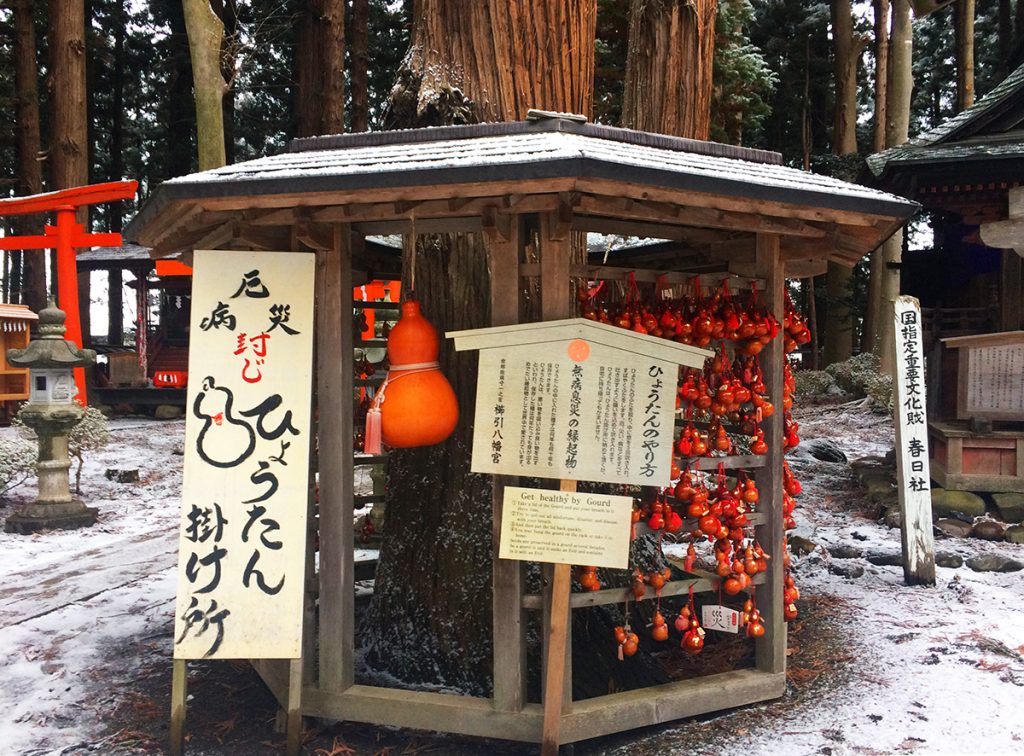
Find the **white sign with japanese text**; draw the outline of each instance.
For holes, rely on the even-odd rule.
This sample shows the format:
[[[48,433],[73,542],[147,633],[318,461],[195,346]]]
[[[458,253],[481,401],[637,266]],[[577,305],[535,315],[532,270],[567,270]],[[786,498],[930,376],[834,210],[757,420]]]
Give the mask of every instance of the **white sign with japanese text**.
[[[707,605],[702,606],[702,624],[705,629],[736,634],[740,628],[740,612],[722,605]]]
[[[933,584],[935,580],[928,436],[920,306],[915,298],[901,295],[894,303],[895,352],[894,411],[896,418],[897,468],[899,482],[899,499],[901,507],[904,568],[906,579],[910,582]]]
[[[581,339],[484,350],[480,351],[472,461],[472,472],[666,487],[670,481],[678,365]]]
[[[174,636],[174,658],[299,658],[301,654],[309,464],[314,282],[314,254],[276,252],[195,251],[194,260],[177,600]]]
[[[1001,415],[1024,415],[1024,344],[967,347],[967,358],[969,362],[966,410],[968,414],[983,416],[990,413]]]
[[[630,521],[633,504],[632,497],[526,488],[508,486],[504,490],[504,503],[500,537],[499,558],[576,564],[623,569],[628,568]]]

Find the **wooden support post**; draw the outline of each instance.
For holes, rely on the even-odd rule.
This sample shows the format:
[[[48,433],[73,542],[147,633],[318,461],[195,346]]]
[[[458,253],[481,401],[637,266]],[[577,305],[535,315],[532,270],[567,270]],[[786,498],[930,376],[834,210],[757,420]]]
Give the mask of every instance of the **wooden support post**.
[[[175,658],[172,663],[171,717],[169,739],[169,752],[171,756],[179,756],[183,753],[184,733],[186,714],[187,688],[187,660]]]
[[[1015,331],[1024,327],[1024,308],[1022,308],[1022,296],[1024,292],[1022,285],[1022,265],[1021,254],[1014,250],[1003,250],[1000,277],[1000,331]]]
[[[352,416],[353,378],[351,364],[353,358],[351,230],[347,224],[334,226],[332,249],[317,251],[317,311],[319,483],[320,568],[318,641],[319,645],[319,689],[341,693],[353,684],[354,622],[353,531],[353,439]]]
[[[566,708],[564,698],[566,666],[564,662],[570,652],[568,641],[571,624],[569,601],[570,585],[570,564],[558,563],[553,568],[550,613],[550,623],[546,630],[546,657],[543,704],[544,712],[541,751],[541,756],[554,756],[558,753],[560,741],[561,718]],[[561,480],[560,491],[575,492],[577,488],[576,481]]]
[[[113,346],[123,346],[123,277],[121,268],[112,268],[107,271],[108,275],[108,323],[107,344]]]
[[[550,597],[546,613],[549,620],[546,633],[543,698],[544,713],[541,750],[542,756],[552,756],[558,752],[562,716],[571,706],[572,694],[571,653],[571,611],[569,607],[570,564],[555,564],[552,572]],[[545,321],[571,317],[570,283],[570,237],[564,230],[571,220],[571,210],[558,213],[541,215],[539,236],[541,276],[541,318]],[[575,492],[576,481],[561,480],[561,490]]]
[[[303,665],[303,659],[289,659],[287,702],[286,750],[287,756],[298,756],[301,750]]]
[[[758,670],[774,673],[785,672],[787,633],[783,603],[784,581],[783,572],[784,542],[782,474],[784,414],[782,409],[784,350],[782,334],[763,348],[760,358],[766,389],[777,410],[761,424],[769,447],[764,466],[756,470],[755,477],[760,496],[760,509],[765,515],[765,521],[758,529],[758,539],[770,556],[765,583],[757,589],[757,605],[763,616],[766,633],[756,642],[756,662]],[[758,233],[756,241],[756,273],[765,283],[764,304],[782,326],[784,316],[785,281],[778,234]]]
[[[494,476],[492,483],[492,537],[494,546],[492,561],[493,672],[494,676],[493,701],[498,711],[521,711],[526,702],[526,647],[524,614],[521,605],[523,564],[519,561],[499,559],[498,549],[503,513],[503,498],[505,485],[515,485],[517,479],[506,476]],[[492,326],[516,324],[519,319],[519,284],[518,271],[522,242],[522,226],[520,216],[513,216],[508,228],[508,238],[488,238],[491,295],[490,300]]]

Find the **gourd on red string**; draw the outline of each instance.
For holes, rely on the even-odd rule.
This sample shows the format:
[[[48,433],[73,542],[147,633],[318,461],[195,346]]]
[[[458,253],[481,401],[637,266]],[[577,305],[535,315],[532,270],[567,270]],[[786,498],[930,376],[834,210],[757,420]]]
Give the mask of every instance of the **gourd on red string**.
[[[402,303],[400,319],[388,335],[389,373],[380,387],[368,412],[365,450],[369,453],[380,453],[382,441],[395,449],[434,445],[447,439],[455,429],[459,414],[457,399],[449,383],[441,371],[438,362],[440,343],[436,330],[422,314],[419,302],[410,299]]]

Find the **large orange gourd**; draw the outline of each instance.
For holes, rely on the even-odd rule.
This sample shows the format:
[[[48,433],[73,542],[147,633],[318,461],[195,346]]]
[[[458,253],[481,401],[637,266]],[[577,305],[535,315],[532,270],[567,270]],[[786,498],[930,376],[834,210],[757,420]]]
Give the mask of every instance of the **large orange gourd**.
[[[423,317],[418,301],[408,300],[401,305],[401,317],[388,336],[389,374],[377,393],[367,418],[366,452],[379,453],[379,439],[393,448],[405,448],[438,444],[449,437],[457,424],[459,414],[456,396],[439,367],[438,358],[440,345],[436,329]],[[374,427],[377,421],[373,415],[379,412],[380,436]]]

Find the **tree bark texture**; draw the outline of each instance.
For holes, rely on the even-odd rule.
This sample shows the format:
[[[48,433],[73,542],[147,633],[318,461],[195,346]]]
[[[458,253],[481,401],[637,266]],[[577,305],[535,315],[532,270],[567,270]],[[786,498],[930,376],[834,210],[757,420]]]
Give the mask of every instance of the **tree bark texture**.
[[[300,19],[296,65],[297,99],[297,132],[300,137],[344,132],[344,0],[309,0]]]
[[[957,86],[956,111],[960,112],[974,104],[974,36],[975,0],[957,0],[954,4],[954,30],[956,54]]]
[[[352,22],[350,52],[351,69],[350,74],[350,86],[351,130],[357,133],[369,130],[368,117],[369,104],[368,99],[368,0],[352,0]]]
[[[300,137],[318,135],[320,125],[320,109],[318,100],[322,77],[322,71],[319,66],[322,55],[321,45],[322,39],[316,32],[316,9],[320,4],[319,0],[308,0],[298,20],[297,40],[294,55],[294,76],[296,87],[294,104],[296,121],[296,134]]]
[[[476,378],[476,355],[455,352],[444,342],[440,362],[460,401],[460,421],[450,440],[433,447],[393,451],[389,457],[386,516],[374,596],[359,636],[365,644],[370,665],[411,684],[434,683],[488,695],[492,684],[491,477],[469,473]],[[398,76],[386,120],[391,129],[523,118],[530,107],[591,114],[596,3],[592,0],[492,0],[470,3],[418,0],[410,51]],[[438,332],[489,326],[489,277],[486,248],[480,235],[453,234],[406,239],[403,292],[418,299]]]
[[[466,123],[524,119],[530,108],[567,111],[592,116],[593,100],[594,39],[596,26],[596,0],[483,0],[466,4],[445,0],[420,0],[417,4],[412,43],[389,107],[387,124],[390,129],[399,124],[439,125],[443,123]]]
[[[88,182],[88,159],[85,54],[84,0],[49,0],[50,38],[49,42],[52,73],[52,98],[53,117],[50,152],[52,189],[61,189],[84,185]]]
[[[912,32],[909,0],[892,0],[892,22],[890,38],[890,73],[887,103],[887,148],[907,142],[909,131],[910,108],[913,85],[912,66]],[[892,320],[890,316],[892,304],[900,292],[900,269],[889,264],[899,264],[902,257],[903,233],[901,229],[882,245],[879,275],[879,292],[877,308],[874,312],[874,326],[875,330],[874,351],[879,356],[882,372],[891,372],[894,361],[893,349],[894,340]]]
[[[329,134],[343,133],[344,129],[344,32],[345,7],[344,0],[324,0],[322,26],[324,58],[322,64],[324,69],[323,92],[322,133]]]
[[[889,0],[874,0],[875,70],[874,112],[873,129],[873,152],[880,152],[886,148],[886,140],[888,72],[889,45],[888,40],[890,5]],[[880,310],[880,290],[883,264],[881,249],[871,252],[869,264],[868,300],[861,337],[860,351],[872,351],[877,331],[875,314]]]
[[[998,58],[998,79],[1003,79],[1010,71],[1009,59],[1011,54],[1013,35],[1013,28],[1011,0],[998,0],[997,20]]]
[[[233,83],[235,76],[240,44],[236,0],[211,0],[211,8],[223,25],[223,31],[219,54],[221,76],[225,84],[221,102],[222,118],[224,126],[225,163],[229,164],[235,162],[235,90]]]
[[[888,30],[890,7],[889,0],[874,0],[875,70],[873,152],[879,152],[885,149],[886,105],[886,98],[888,78]]]
[[[213,11],[208,0],[183,0],[183,5],[191,58],[196,114],[199,170],[207,170],[225,165],[224,124],[222,104],[227,85],[222,75],[220,61],[224,30],[223,22]]]
[[[709,134],[715,21],[718,0],[631,0],[628,48],[622,122],[624,127],[697,139],[707,139]]]
[[[15,86],[16,151],[17,155],[16,194],[30,195],[42,192],[42,174],[39,100],[36,52],[36,38],[31,0],[15,0],[12,4],[14,35],[13,41]],[[46,306],[47,289],[45,267],[45,251],[27,251],[22,254],[21,302],[37,313]],[[26,216],[15,220],[16,233],[30,235],[42,233],[42,218]]]
[[[183,8],[180,2],[172,2],[167,5],[171,48],[169,91],[167,97],[168,121],[164,139],[165,153],[162,179],[193,172],[196,162],[196,152],[193,148],[196,128],[195,99],[193,93],[193,78],[189,43]]]
[[[850,0],[831,0],[832,31],[835,59],[835,107],[832,146],[834,154],[843,155],[857,153],[856,125],[857,67],[864,39],[854,33]],[[828,264],[827,283],[828,316],[825,322],[824,361],[825,365],[850,359],[853,351],[853,313],[849,305],[851,268],[834,262]]]

